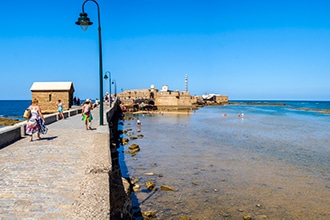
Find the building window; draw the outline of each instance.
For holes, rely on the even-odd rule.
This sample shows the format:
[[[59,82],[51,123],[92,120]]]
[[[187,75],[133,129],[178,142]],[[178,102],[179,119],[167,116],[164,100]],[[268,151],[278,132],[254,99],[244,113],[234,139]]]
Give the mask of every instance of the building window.
[[[49,102],[53,101],[52,100],[52,96],[53,95],[49,94]]]

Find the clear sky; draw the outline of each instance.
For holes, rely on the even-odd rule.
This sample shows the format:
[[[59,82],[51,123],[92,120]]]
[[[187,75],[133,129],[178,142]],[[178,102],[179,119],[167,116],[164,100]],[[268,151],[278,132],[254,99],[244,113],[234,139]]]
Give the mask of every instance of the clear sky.
[[[103,53],[103,71],[111,71],[112,79],[116,81],[118,94],[122,89],[132,89],[149,88],[152,84],[158,89],[167,84],[171,90],[185,91],[185,75],[188,74],[189,81],[188,88],[192,96],[213,93],[227,95],[230,100],[244,99],[251,100],[257,99],[278,100],[330,100],[330,1],[324,0],[166,0],[98,0],[101,18]],[[0,8],[1,27],[0,32],[0,71],[1,77],[0,100],[18,100],[31,98],[30,88],[33,82],[73,81],[75,89],[75,96],[84,99],[88,97],[94,99],[99,97],[99,64],[97,6],[92,2],[86,2],[85,11],[93,23],[85,33],[75,24],[82,9],[83,0],[32,0],[28,1],[16,0],[1,1]],[[109,91],[109,81],[104,81],[104,92]]]

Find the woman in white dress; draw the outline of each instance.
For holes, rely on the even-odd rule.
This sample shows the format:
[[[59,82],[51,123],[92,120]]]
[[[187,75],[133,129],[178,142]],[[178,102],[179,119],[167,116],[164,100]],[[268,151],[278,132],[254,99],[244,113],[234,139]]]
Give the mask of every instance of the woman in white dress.
[[[33,134],[36,133],[37,133],[38,140],[39,139],[41,139],[40,135],[40,131],[41,125],[39,124],[44,124],[44,118],[41,111],[40,107],[38,105],[38,100],[36,99],[34,99],[29,107],[29,108],[31,111],[31,115],[27,122],[26,129],[26,135],[27,133],[30,137],[30,141],[33,141]]]

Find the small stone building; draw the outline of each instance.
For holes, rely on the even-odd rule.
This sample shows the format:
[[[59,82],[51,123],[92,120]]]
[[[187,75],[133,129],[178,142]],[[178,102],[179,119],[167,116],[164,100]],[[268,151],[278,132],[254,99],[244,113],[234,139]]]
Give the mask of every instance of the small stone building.
[[[31,90],[32,94],[32,100],[36,98],[39,102],[39,106],[41,107],[43,113],[52,113],[57,112],[57,106],[56,104],[59,99],[63,104],[63,110],[67,110],[71,108],[73,101],[74,88],[72,82],[34,82],[30,90]]]

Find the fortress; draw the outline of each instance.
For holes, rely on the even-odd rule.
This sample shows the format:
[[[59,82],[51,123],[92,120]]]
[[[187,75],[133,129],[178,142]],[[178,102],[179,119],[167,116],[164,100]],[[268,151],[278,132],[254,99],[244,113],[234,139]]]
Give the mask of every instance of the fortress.
[[[170,90],[166,84],[162,86],[161,90],[159,90],[152,85],[147,89],[142,89],[126,90],[119,94],[117,96],[125,106],[141,105],[141,103],[147,107],[152,108],[150,107],[156,108],[160,110],[190,110],[195,109],[200,106],[209,105],[219,105],[228,103],[228,96],[218,95],[212,94],[205,96],[191,96],[188,91],[177,91]]]

